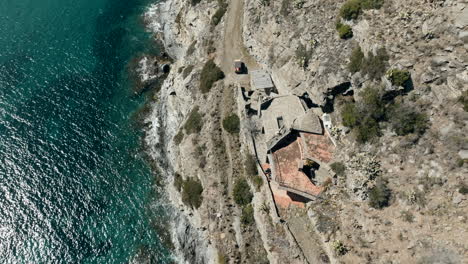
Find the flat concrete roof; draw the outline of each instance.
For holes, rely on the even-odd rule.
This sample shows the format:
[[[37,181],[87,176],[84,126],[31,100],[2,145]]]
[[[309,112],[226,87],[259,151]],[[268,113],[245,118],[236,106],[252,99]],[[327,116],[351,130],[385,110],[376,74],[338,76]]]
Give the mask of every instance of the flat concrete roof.
[[[265,71],[259,70],[254,70],[250,72],[251,78],[251,84],[253,89],[264,89],[273,88],[274,86],[271,79],[270,75]]]
[[[298,131],[299,131],[318,134],[322,134],[323,132],[322,126],[319,117],[311,110],[309,110],[303,115],[295,120],[292,128]]]
[[[296,96],[291,95],[287,96],[284,96],[273,98],[269,106],[261,112],[263,125],[265,131],[266,141],[268,141],[274,137],[280,129],[281,124],[287,128],[291,128],[295,119],[300,116],[304,115],[305,111],[301,103],[299,98]]]

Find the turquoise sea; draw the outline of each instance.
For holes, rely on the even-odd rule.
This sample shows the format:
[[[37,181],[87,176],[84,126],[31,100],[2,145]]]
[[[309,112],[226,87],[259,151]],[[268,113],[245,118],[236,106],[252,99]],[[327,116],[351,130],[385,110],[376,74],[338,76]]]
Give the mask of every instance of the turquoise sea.
[[[153,263],[170,263],[170,250],[164,246],[155,226],[164,227],[165,207],[158,205],[159,193],[153,188],[155,179],[143,157],[140,144],[142,133],[134,124],[132,116],[144,102],[143,98],[134,95],[128,75],[128,62],[140,54],[159,52],[149,34],[145,32],[141,17],[151,0],[1,0],[0,5],[0,263],[127,263],[136,255]]]

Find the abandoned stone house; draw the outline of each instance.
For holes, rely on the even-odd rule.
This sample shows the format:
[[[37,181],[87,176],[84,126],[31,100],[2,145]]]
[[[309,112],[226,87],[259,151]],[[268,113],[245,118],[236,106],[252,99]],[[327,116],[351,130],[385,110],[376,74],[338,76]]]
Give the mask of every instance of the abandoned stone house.
[[[261,166],[269,177],[275,200],[281,206],[287,206],[298,201],[304,201],[318,197],[323,189],[320,185],[330,174],[327,164],[332,158],[334,146],[322,121],[301,97],[289,94],[283,95],[278,94],[268,74],[262,71],[253,71],[251,78],[252,89],[247,97],[244,93],[244,99],[249,98],[245,109],[253,108],[252,112],[258,117],[261,123],[261,141],[257,143],[267,145],[262,149],[267,151],[266,155],[259,155]],[[327,119],[327,128],[331,125]]]

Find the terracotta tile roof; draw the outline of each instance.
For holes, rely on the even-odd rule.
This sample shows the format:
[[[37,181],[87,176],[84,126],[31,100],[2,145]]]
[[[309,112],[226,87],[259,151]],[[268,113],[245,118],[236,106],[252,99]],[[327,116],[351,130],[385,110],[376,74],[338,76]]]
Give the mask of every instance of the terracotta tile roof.
[[[294,200],[291,196],[289,196],[287,191],[278,188],[274,185],[272,185],[272,189],[273,195],[276,205],[286,210],[289,206],[293,205],[297,206],[301,208],[305,208],[305,203],[301,201]]]
[[[300,137],[297,137],[293,142],[286,146],[275,151],[273,155],[275,170],[275,179],[281,187],[289,188],[291,191],[295,190],[300,194],[301,192],[309,195],[316,196],[322,191],[322,188],[315,185],[310,180],[303,172],[299,171],[297,166],[303,158],[302,151],[302,141]]]
[[[327,163],[331,161],[334,148],[333,144],[330,139],[327,135],[319,135],[307,133],[300,133],[300,137],[303,139],[303,143],[304,153],[305,158],[310,158],[314,160],[318,160],[318,161]]]

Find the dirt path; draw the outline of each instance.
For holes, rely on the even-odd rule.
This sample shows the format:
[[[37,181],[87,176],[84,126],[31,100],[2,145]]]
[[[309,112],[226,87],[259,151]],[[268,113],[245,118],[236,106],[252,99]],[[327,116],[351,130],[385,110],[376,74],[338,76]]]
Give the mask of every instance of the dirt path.
[[[241,59],[246,65],[249,70],[258,68],[258,64],[256,62],[248,53],[243,43],[243,22],[244,0],[231,0],[229,3],[228,10],[225,21],[225,30],[221,49],[222,51],[219,58],[222,70],[225,72],[228,80],[235,81],[232,79],[236,76],[233,71],[233,64],[235,59]]]

